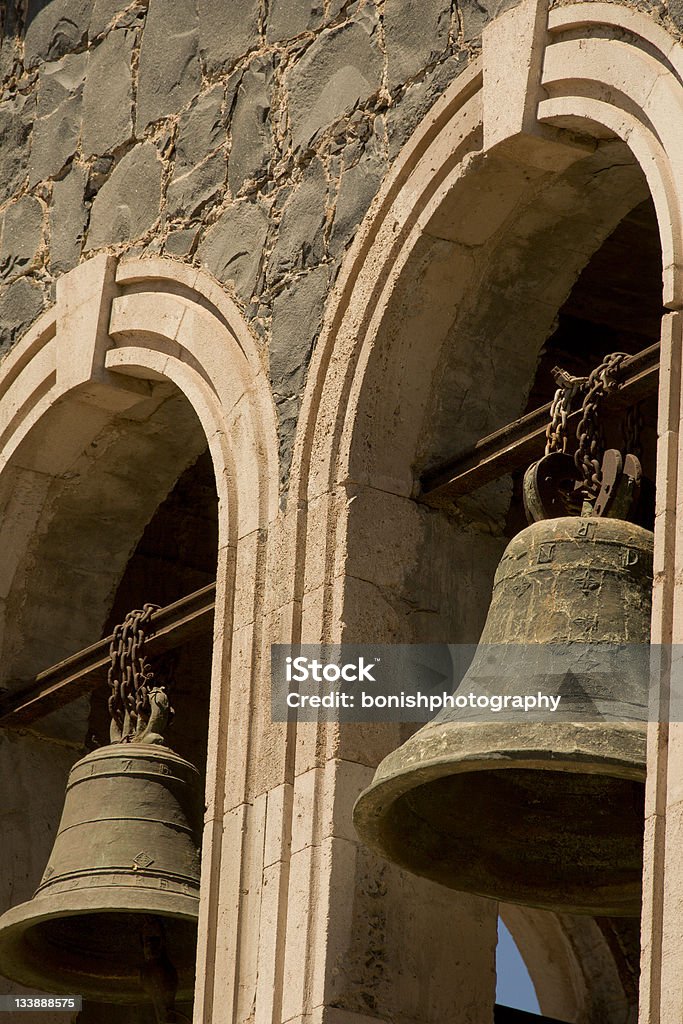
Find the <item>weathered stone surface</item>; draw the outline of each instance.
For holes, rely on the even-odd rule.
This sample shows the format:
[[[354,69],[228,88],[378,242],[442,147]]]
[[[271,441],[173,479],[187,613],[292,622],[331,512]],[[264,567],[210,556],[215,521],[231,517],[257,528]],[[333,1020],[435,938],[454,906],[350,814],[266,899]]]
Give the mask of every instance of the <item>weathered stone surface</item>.
[[[200,46],[201,57],[209,73],[230,69],[237,60],[259,45],[259,0],[197,0],[199,18]]]
[[[87,53],[70,53],[58,60],[53,60],[41,66],[38,78],[38,99],[36,113],[37,118],[45,118],[59,109],[62,104],[66,102],[82,89],[88,64],[88,58]]]
[[[131,65],[136,35],[134,31],[120,29],[113,31],[91,52],[83,98],[83,123],[82,146],[84,156],[96,155],[108,152],[128,141],[133,135],[132,106],[132,69]]]
[[[326,218],[326,205],[328,185],[323,165],[316,157],[306,169],[301,183],[285,204],[280,223],[277,241],[271,256],[268,272],[269,283],[274,284],[290,273],[320,264],[324,254],[324,239],[323,235]]]
[[[50,267],[53,274],[57,275],[65,273],[78,264],[84,239],[87,212],[84,199],[87,177],[84,167],[74,165],[64,179],[54,183],[50,219]]]
[[[376,40],[375,21],[368,17],[322,33],[292,70],[288,80],[292,141],[295,148],[305,147],[320,129],[333,122],[356,104],[366,100],[379,89],[381,82],[383,59]]]
[[[2,218],[2,235],[0,245],[0,277],[6,280],[10,280],[31,268],[41,247],[43,236],[44,206],[36,197],[27,195],[8,206]]]
[[[22,55],[21,38],[21,25],[18,11],[15,4],[2,4],[0,8],[0,80],[3,84],[16,74],[21,74],[21,59]]]
[[[277,412],[280,439],[281,481],[285,485],[288,476],[302,393],[312,350],[320,330],[324,305],[329,283],[329,267],[323,266],[309,272],[293,282],[276,297],[273,304],[273,317],[271,338],[270,375]]]
[[[226,178],[226,159],[224,151],[221,150],[187,174],[174,178],[168,189],[168,212],[170,216],[195,216],[203,206],[223,192]]]
[[[348,4],[348,0],[328,0],[328,14],[327,19],[329,23],[336,20],[342,11]]]
[[[130,6],[130,0],[95,0],[94,6],[89,25],[89,38],[93,39],[99,36],[109,27],[116,15],[125,10]]]
[[[29,166],[29,183],[33,184],[58,174],[78,148],[81,130],[82,97],[87,64],[87,53],[64,56],[61,60],[43,65],[40,71],[36,121],[34,127]]]
[[[116,161],[114,157],[110,155],[106,155],[95,158],[90,166],[87,183],[86,192],[86,200],[92,200],[97,194],[108,179],[114,167]]]
[[[37,284],[26,277],[21,277],[9,286],[0,298],[0,351],[5,350],[13,344],[40,313],[44,306],[44,299],[43,292]]]
[[[197,229],[183,229],[170,232],[164,244],[164,253],[176,256],[185,256],[190,253],[195,238],[197,234]]]
[[[155,147],[150,143],[141,143],[122,158],[95,198],[92,208],[86,250],[139,238],[152,226],[159,215],[162,166]]]
[[[268,216],[266,210],[257,203],[242,201],[228,208],[208,231],[198,250],[198,258],[221,282],[232,283],[237,294],[246,300],[250,299],[256,285],[263,246],[265,242],[268,226]]]
[[[440,56],[448,46],[451,10],[450,0],[387,0],[384,10],[384,25],[388,67],[387,82],[390,89],[414,76]]]
[[[488,22],[516,4],[517,0],[461,0],[459,7],[463,31],[463,38],[466,43],[480,40],[483,29]]]
[[[322,24],[323,12],[323,0],[271,0],[268,11],[268,17],[266,35],[267,41],[272,42],[292,38],[304,32],[318,28]]]
[[[28,68],[34,67],[42,60],[55,60],[78,47],[87,32],[94,0],[29,0],[26,25],[25,42],[25,63]]]
[[[174,0],[173,4],[162,0],[151,0],[141,42],[137,98],[137,126],[140,131],[152,122],[177,111],[197,94],[201,83],[198,53],[199,38],[195,0]]]
[[[322,266],[296,279],[274,299],[270,360],[270,375],[276,401],[301,395],[311,351],[315,340],[319,332],[329,279],[329,267]]]
[[[683,0],[669,0],[668,5],[668,11],[671,18],[675,25],[679,30],[683,30]]]
[[[357,228],[378,191],[386,170],[386,164],[375,151],[370,150],[364,153],[360,160],[353,166],[343,171],[340,186],[338,191],[330,240],[330,251],[335,255],[342,251],[353,239]]]
[[[56,176],[73,156],[78,146],[81,123],[81,92],[66,101],[49,117],[36,121],[29,165],[29,183],[32,185],[42,180]]]
[[[40,119],[50,115],[79,91],[83,85],[85,78],[88,58],[86,53],[67,55],[60,60],[43,64],[40,69],[38,81],[38,92],[36,116]]]
[[[258,58],[243,75],[239,88],[231,125],[231,147],[228,165],[228,181],[233,194],[239,193],[245,183],[264,177],[271,151],[270,100],[270,87],[273,69],[269,58]]]
[[[224,88],[219,84],[202,96],[180,117],[176,143],[175,170],[176,175],[188,172],[209,154],[226,140],[226,135],[223,112]]]
[[[387,113],[387,131],[389,143],[389,157],[394,158],[420,121],[447,86],[466,66],[469,58],[467,51],[461,51],[448,58],[425,76],[423,80],[410,86],[401,98]]]
[[[34,98],[20,96],[0,104],[0,202],[4,202],[19,189],[25,177],[29,158],[31,125],[35,104]]]

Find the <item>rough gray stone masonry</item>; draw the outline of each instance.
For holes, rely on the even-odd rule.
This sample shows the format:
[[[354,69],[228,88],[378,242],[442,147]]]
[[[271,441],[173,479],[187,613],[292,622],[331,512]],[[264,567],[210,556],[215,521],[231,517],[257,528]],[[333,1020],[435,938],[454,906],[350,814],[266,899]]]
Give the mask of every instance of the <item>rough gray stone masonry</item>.
[[[144,142],[135,147],[122,158],[109,178],[98,192],[93,202],[86,248],[92,250],[114,243],[126,242],[144,236],[159,218],[162,168],[156,147],[150,142]]]
[[[44,203],[30,195],[25,195],[7,206],[2,217],[0,244],[0,280],[11,281],[37,266],[37,258],[43,242],[43,225],[45,212]]]
[[[256,287],[269,225],[268,206],[244,200],[228,207],[207,231],[197,253],[198,261],[205,266],[220,280],[230,285],[243,303],[250,301]]]
[[[88,58],[86,53],[65,56],[59,61],[42,64],[38,76],[36,119],[34,123],[29,162],[29,185],[32,186],[45,179],[58,176],[78,149],[81,126],[81,114],[82,96]]]
[[[132,63],[137,37],[135,30],[122,28],[111,32],[91,54],[83,98],[82,115],[82,153],[86,159],[94,155],[108,153],[133,139],[133,74]]]
[[[448,48],[450,24],[450,0],[393,0],[385,9],[384,26],[388,57],[387,68],[387,83],[390,89],[419,74],[425,68],[436,62]]]
[[[323,32],[295,65],[287,77],[287,87],[289,95],[291,138],[294,150],[300,150],[308,145],[317,133],[362,102],[379,92],[381,85],[383,61],[379,43],[377,9],[370,5],[363,9],[364,17]]]
[[[139,135],[151,123],[176,112],[197,95],[201,87],[201,78],[199,62],[199,27],[195,0],[150,0],[139,56],[137,107],[137,126]]]
[[[49,251],[50,271],[56,277],[71,270],[80,260],[84,239],[88,213],[85,198],[87,175],[85,168],[75,164],[64,178],[54,183],[50,208],[50,234],[51,242]]]
[[[93,6],[93,0],[29,0],[27,11],[24,41],[24,62],[27,69],[35,67],[42,61],[52,61],[77,49],[86,35]]]
[[[203,266],[231,292],[263,344],[280,418],[283,482],[286,478],[302,389],[329,291],[355,233],[397,154],[426,112],[478,51],[482,26],[513,0],[11,0],[0,11],[0,349],[9,347],[53,298],[55,279],[97,251],[159,253]],[[640,6],[675,33],[683,29],[683,0],[640,0]]]
[[[267,23],[266,38],[268,42],[275,42],[296,37],[308,31],[314,31],[320,27],[323,21],[324,13],[324,5],[323,0],[280,0],[270,0]]]
[[[228,164],[228,181],[233,195],[237,195],[245,189],[252,191],[267,177],[269,160],[272,150],[272,130],[269,116],[271,107],[270,97],[273,77],[273,67],[270,57],[254,59],[241,77],[231,120],[231,145]]]

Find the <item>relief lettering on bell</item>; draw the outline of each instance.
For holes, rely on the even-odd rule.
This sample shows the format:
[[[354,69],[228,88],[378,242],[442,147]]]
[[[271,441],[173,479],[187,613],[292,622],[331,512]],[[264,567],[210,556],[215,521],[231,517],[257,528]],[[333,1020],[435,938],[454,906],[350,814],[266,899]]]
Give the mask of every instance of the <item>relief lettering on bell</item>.
[[[89,753],[74,765],[69,775],[63,811],[53,849],[41,881],[32,899],[7,911],[0,919],[0,973],[27,986],[56,993],[81,994],[87,999],[105,1003],[152,1003],[159,1023],[183,1019],[174,1010],[175,1001],[190,1000],[193,995],[203,807],[201,777],[195,767],[166,746],[163,733],[172,714],[165,688],[157,686],[143,650],[153,606],[147,605],[140,611],[132,612],[114,634],[109,675],[112,742]]]
[[[360,795],[353,813],[358,834],[370,847],[400,866],[452,888],[506,901],[571,913],[637,916],[640,904],[653,544],[652,532],[626,520],[640,487],[640,465],[634,454],[602,449],[598,412],[619,358],[610,356],[588,379],[565,378],[555,397],[545,456],[527,472],[523,494],[530,525],[510,541],[495,576],[490,608],[477,652],[457,692],[512,694],[523,682],[539,693],[564,695],[559,712],[537,721],[482,716],[446,708],[380,763],[371,786]],[[576,457],[568,455],[563,430],[570,404],[579,393],[584,397]]]

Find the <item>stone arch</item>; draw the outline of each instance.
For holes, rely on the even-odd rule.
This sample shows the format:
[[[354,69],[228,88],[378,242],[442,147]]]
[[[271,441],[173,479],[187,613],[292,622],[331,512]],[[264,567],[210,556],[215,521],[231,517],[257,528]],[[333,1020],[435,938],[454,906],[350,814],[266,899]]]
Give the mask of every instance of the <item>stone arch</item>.
[[[289,497],[290,511],[298,510],[299,549],[307,553],[299,578],[302,641],[476,640],[483,621],[462,607],[460,619],[447,611],[465,592],[486,611],[485,593],[502,545],[496,537],[496,514],[489,521],[474,510],[475,528],[417,504],[419,471],[521,413],[539,348],[584,265],[625,214],[650,194],[655,202],[664,257],[663,304],[674,310],[682,305],[680,163],[683,151],[675,130],[683,115],[682,47],[645,15],[611,4],[587,2],[549,9],[527,1],[498,18],[485,29],[482,57],[451,85],[404,148],[359,231],[335,285],[309,373],[297,437]],[[319,727],[316,757],[360,762],[370,768],[401,740],[400,731]],[[595,978],[594,1006],[606,1005],[615,1024],[633,1018],[632,1001],[611,996]],[[483,373],[504,365],[518,392],[507,405]],[[435,584],[431,594],[419,582],[451,575],[458,564],[463,587]],[[505,301],[508,318],[497,325],[487,300],[492,291]],[[496,483],[483,500],[498,515],[508,499]],[[482,336],[493,340],[482,366],[476,341]],[[469,372],[473,397],[463,396],[457,382]],[[453,418],[469,402],[468,422]],[[585,1015],[591,1007],[577,999],[574,1010]],[[314,538],[326,537],[324,556]],[[525,345],[514,344],[523,325]]]
[[[581,170],[606,177],[607,169],[591,162],[608,137],[621,139],[634,155],[633,168],[624,165],[621,183],[634,191],[621,208],[615,204],[596,233],[604,237],[643,190],[635,166],[642,171],[657,209],[664,259],[664,304],[673,310],[681,306],[682,199],[677,185],[683,152],[676,130],[683,105],[683,47],[644,14],[614,4],[585,2],[551,9],[527,1],[496,20],[484,33],[484,56],[453,83],[406,145],[359,231],[331,297],[323,333],[316,348],[306,388],[292,474],[291,493],[300,501],[324,493],[337,480],[372,476],[379,467],[349,463],[364,444],[352,436],[366,411],[360,407],[372,363],[380,358],[390,316],[394,318],[390,343],[394,357],[406,333],[422,331],[441,339],[450,328],[463,295],[477,294],[490,252],[485,251],[499,233],[509,241],[511,224],[518,235],[533,228],[533,217],[510,216],[520,204],[546,202],[538,219],[561,215],[563,197],[544,186],[568,177],[581,187]],[[438,260],[439,286],[451,283],[442,266],[452,275],[453,296],[425,313],[426,302],[410,290],[421,270]],[[414,438],[398,447],[409,472],[389,481],[386,465],[381,476],[391,489],[411,494],[415,485],[410,462],[417,448]],[[563,268],[545,301],[560,304],[586,258],[585,251]],[[432,368],[423,364],[431,355],[422,348],[420,374],[410,376],[406,366],[382,368],[409,378],[413,392]],[[403,420],[421,423],[419,395],[412,402],[417,415],[411,418],[408,395]],[[564,196],[565,210],[574,220],[581,207]],[[472,253],[477,248],[486,256],[478,267]],[[589,213],[594,214],[604,201],[601,193]],[[515,89],[496,87],[505,76]],[[496,195],[496,188],[506,179],[505,195]],[[420,280],[430,285],[428,266]]]
[[[143,528],[182,471],[209,445],[219,502],[219,532],[200,931],[198,1004],[209,998],[217,962],[215,919],[220,901],[240,904],[240,870],[229,875],[237,890],[228,892],[220,871],[225,813],[244,803],[251,739],[249,718],[256,703],[250,695],[260,674],[265,572],[270,528],[277,516],[278,456],[274,406],[258,347],[235,304],[206,273],[167,259],[117,259],[105,254],[79,266],[59,281],[55,304],[14,347],[0,366],[0,474],[1,542],[9,557],[3,559],[1,594],[3,664],[7,688],[97,638],[115,588]],[[20,766],[22,738],[10,734],[11,758]],[[36,758],[35,743],[27,736],[28,758]],[[239,768],[227,771],[228,749]],[[33,875],[22,882],[29,898]],[[47,854],[38,842],[35,859]],[[231,678],[240,682],[233,695]]]
[[[560,915],[542,910],[520,906],[499,905],[500,915],[509,929],[529,971],[542,1012],[553,1018],[582,1023],[597,1019],[629,1024],[633,1021],[637,996],[637,976],[632,973],[637,964],[629,963],[620,951],[623,939],[633,922],[597,920],[587,917]]]

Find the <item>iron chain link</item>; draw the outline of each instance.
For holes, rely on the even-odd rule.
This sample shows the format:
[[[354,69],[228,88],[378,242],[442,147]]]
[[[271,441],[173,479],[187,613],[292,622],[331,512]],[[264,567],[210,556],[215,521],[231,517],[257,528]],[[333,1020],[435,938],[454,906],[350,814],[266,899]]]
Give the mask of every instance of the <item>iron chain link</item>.
[[[558,451],[565,453],[567,449],[567,422],[576,396],[587,381],[587,378],[579,377],[574,377],[556,367],[553,373],[559,385],[554,395],[550,408],[550,420],[546,429],[546,440],[545,455]]]
[[[627,358],[627,353],[617,352],[605,357],[601,364],[592,371],[587,380],[581,409],[582,417],[577,428],[577,437],[578,445],[574,458],[576,466],[583,480],[584,491],[587,498],[596,497],[601,487],[601,462],[605,447],[604,434],[600,414],[602,403],[605,396],[618,385],[618,370],[623,360]]]
[[[110,664],[108,672],[108,683],[111,691],[108,706],[112,721],[112,740],[129,741],[141,724],[149,719],[151,709],[149,693],[154,684],[154,673],[144,654],[146,640],[151,632],[150,625],[152,614],[159,609],[158,605],[146,603],[143,608],[131,611],[122,623],[115,627],[110,646]]]

